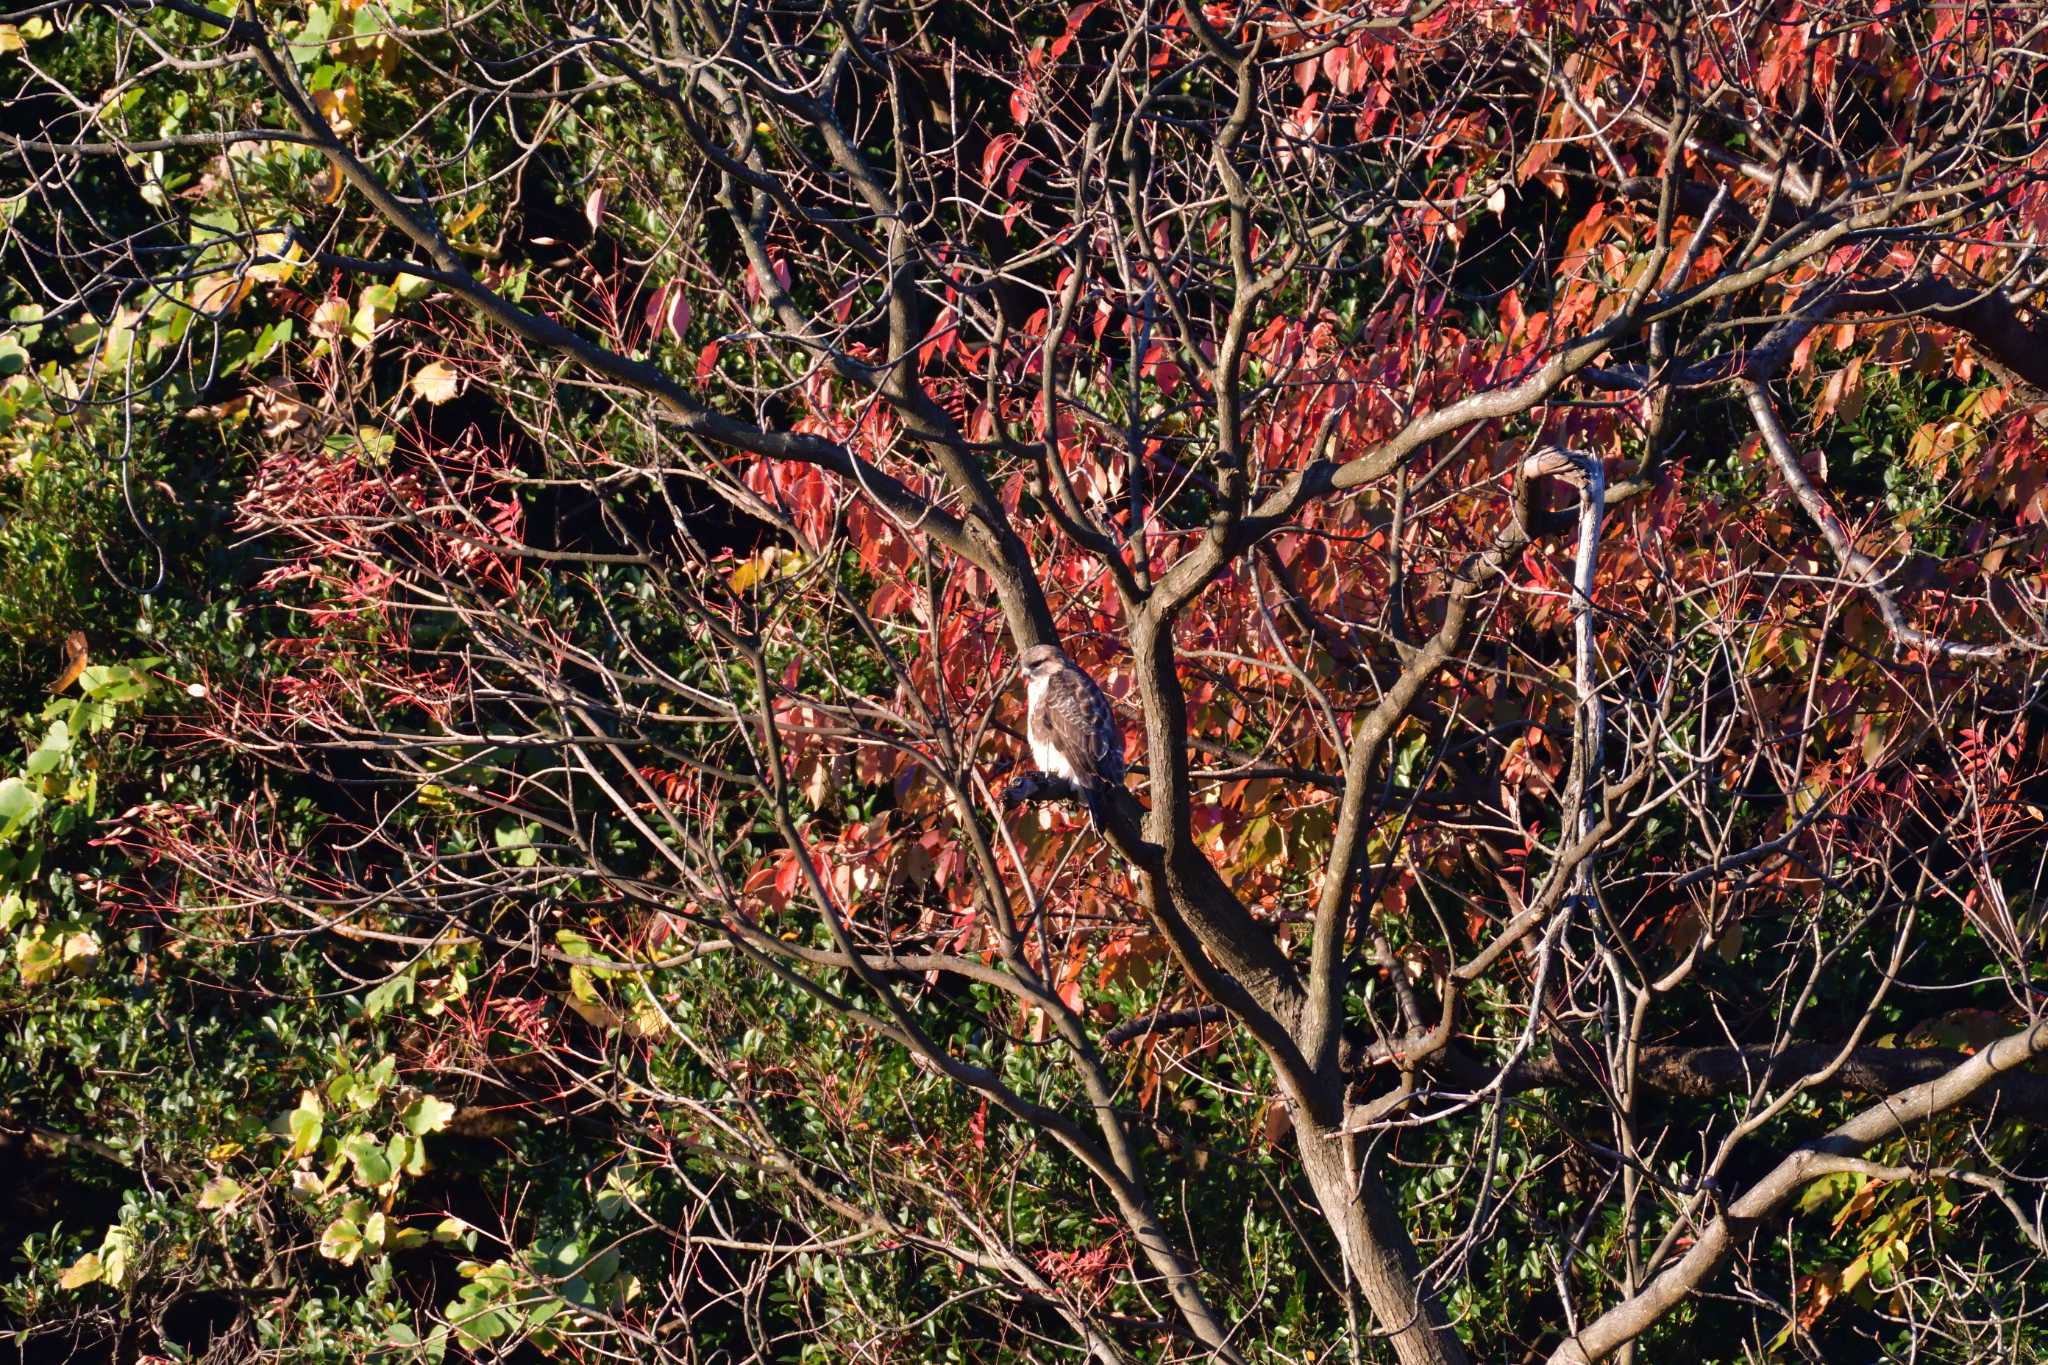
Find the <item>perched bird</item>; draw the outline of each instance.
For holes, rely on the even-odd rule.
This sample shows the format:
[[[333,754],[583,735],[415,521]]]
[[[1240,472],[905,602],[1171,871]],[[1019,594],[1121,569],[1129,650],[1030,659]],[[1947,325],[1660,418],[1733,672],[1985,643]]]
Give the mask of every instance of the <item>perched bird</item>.
[[[1588,457],[1555,445],[1541,447],[1526,457],[1521,466],[1522,476],[1531,480],[1548,476],[1562,477],[1573,484],[1583,484],[1586,477]]]
[[[1067,782],[1086,802],[1091,826],[1099,832],[1103,828],[1107,789],[1122,783],[1125,772],[1123,735],[1107,698],[1098,686],[1056,645],[1037,645],[1021,653],[1017,670],[1026,679],[1028,704],[1027,735],[1034,762],[1041,771]]]

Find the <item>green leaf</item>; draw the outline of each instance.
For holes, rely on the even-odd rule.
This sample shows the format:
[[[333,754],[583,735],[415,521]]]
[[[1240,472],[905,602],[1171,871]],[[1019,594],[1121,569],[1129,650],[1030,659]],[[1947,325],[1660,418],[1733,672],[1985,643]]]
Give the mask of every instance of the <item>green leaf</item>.
[[[221,1176],[208,1181],[197,1198],[197,1207],[202,1210],[213,1210],[223,1208],[232,1203],[243,1193],[243,1186],[233,1178]]]
[[[323,1134],[324,1122],[324,1110],[317,1092],[309,1089],[302,1092],[300,1103],[288,1116],[288,1134],[292,1138],[291,1155],[296,1158],[310,1155],[318,1148]]]
[[[288,318],[267,326],[257,336],[248,359],[249,365],[259,364],[292,339],[294,330],[293,320]]]
[[[536,1268],[540,1273],[551,1276],[572,1272],[582,1263],[583,1255],[580,1243],[573,1237],[559,1239],[553,1238],[542,1238],[535,1245]]]
[[[136,666],[125,664],[107,664],[89,665],[80,673],[80,689],[87,696],[113,705],[138,700],[149,694],[153,681],[140,671],[138,666],[146,667],[161,663],[162,659],[136,660]]]
[[[600,1218],[608,1220],[618,1217],[627,1211],[645,1195],[640,1182],[615,1169],[610,1172],[595,1198],[595,1208]]]
[[[54,977],[63,965],[63,950],[59,944],[38,932],[16,940],[16,965],[23,984],[33,985]]]
[[[597,1254],[581,1267],[580,1278],[594,1285],[602,1285],[613,1279],[617,1274],[621,1264],[621,1252],[614,1246]]]
[[[0,780],[0,838],[7,837],[41,809],[44,799],[21,778],[17,776]]]
[[[61,719],[51,724],[44,738],[35,750],[28,755],[25,772],[32,777],[43,776],[55,770],[69,755],[71,748],[71,737],[68,725]]]
[[[1798,1207],[1802,1212],[1812,1212],[1850,1192],[1857,1184],[1858,1178],[1854,1174],[1838,1172],[1816,1178],[1807,1187],[1799,1200]]]
[[[365,1133],[351,1134],[342,1145],[342,1152],[352,1163],[356,1180],[367,1188],[376,1189],[392,1179],[393,1165],[373,1136]]]
[[[431,1095],[422,1095],[403,1112],[402,1120],[409,1131],[417,1136],[446,1129],[455,1114],[455,1105]]]
[[[462,1289],[455,1302],[449,1305],[445,1314],[460,1343],[471,1351],[479,1351],[490,1342],[511,1332],[511,1321],[502,1310],[500,1298],[509,1287],[509,1281],[501,1266],[478,1269],[476,1279]]]
[[[332,29],[334,15],[332,9],[324,6],[309,7],[306,20],[298,35],[286,44],[295,63],[303,67],[318,61],[323,56],[325,43]]]
[[[501,826],[494,830],[494,838],[499,849],[510,854],[513,862],[522,867],[532,867],[538,863],[540,854],[531,844],[538,827],[531,825]]]
[[[86,319],[66,326],[63,335],[73,348],[74,353],[82,356],[92,351],[99,341],[102,330],[98,320]]]
[[[365,1016],[371,1019],[379,1018],[401,1003],[408,1005],[413,1003],[416,993],[416,984],[410,973],[402,973],[373,988],[365,994],[363,1004]]]
[[[318,1249],[321,1255],[344,1265],[354,1265],[364,1250],[363,1231],[352,1218],[342,1216],[332,1221],[322,1233]]]
[[[127,1279],[131,1260],[135,1247],[133,1234],[126,1228],[117,1225],[109,1228],[99,1250],[99,1257],[105,1283],[117,1287]]]
[[[385,1155],[394,1172],[415,1175],[423,1173],[425,1169],[424,1149],[418,1138],[401,1131],[394,1133],[386,1144]]]

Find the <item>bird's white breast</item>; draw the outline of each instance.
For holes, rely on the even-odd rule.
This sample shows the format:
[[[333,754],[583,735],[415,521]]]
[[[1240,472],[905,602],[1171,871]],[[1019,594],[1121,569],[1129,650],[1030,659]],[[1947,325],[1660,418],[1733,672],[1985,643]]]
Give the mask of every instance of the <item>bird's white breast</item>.
[[[1027,738],[1035,766],[1040,771],[1071,782],[1077,775],[1065,756],[1043,738],[1037,726],[1027,724]],[[1044,706],[1050,679],[1035,676],[1027,682],[1027,699],[1031,715],[1037,716]]]

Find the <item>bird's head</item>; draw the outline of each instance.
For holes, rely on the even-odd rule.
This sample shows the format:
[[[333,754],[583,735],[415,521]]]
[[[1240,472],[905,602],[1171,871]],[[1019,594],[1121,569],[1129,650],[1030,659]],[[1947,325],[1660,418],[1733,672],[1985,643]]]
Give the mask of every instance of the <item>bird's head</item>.
[[[1540,448],[1524,459],[1521,468],[1523,478],[1532,480],[1550,476],[1562,477],[1575,484],[1584,484],[1591,457],[1559,446],[1552,445]]]
[[[1027,649],[1018,657],[1017,672],[1027,680],[1048,676],[1066,665],[1066,658],[1058,645],[1042,644]]]

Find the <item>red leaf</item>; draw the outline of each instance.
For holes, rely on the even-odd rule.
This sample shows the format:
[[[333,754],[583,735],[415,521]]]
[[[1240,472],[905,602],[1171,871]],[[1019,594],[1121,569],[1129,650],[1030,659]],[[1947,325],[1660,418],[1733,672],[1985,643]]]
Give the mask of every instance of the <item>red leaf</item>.
[[[1005,179],[1005,196],[1012,200],[1016,199],[1018,184],[1025,173],[1035,163],[1036,157],[1024,156],[1016,159],[1011,165]]]
[[[1070,11],[1063,34],[1052,43],[1050,51],[1052,57],[1056,59],[1062,57],[1073,41],[1091,13],[1097,8],[1102,0],[1085,0]]]
[[[659,287],[647,304],[645,319],[650,329],[657,331],[666,328],[674,338],[681,340],[693,315],[693,311],[685,296],[681,282]]]
[[[750,262],[744,280],[744,289],[750,304],[760,301],[761,296],[761,282],[755,268]],[[774,276],[783,291],[787,291],[790,287],[792,276],[787,262],[781,259],[771,257],[770,262]]]
[[[1011,153],[1021,140],[1017,133],[1002,133],[991,139],[984,151],[981,160],[981,178],[985,184],[992,184]]]

